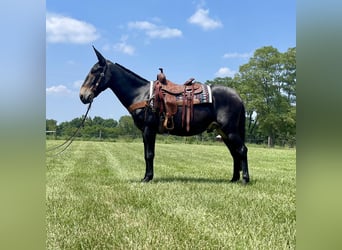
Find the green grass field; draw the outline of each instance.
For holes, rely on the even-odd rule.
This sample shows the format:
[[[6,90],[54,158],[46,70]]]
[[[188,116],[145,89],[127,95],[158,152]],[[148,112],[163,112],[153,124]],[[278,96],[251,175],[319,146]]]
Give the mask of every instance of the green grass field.
[[[143,143],[105,142],[86,142],[76,141],[61,155],[47,158],[46,210],[47,242],[47,249],[294,249],[296,238],[296,151],[292,149],[271,149],[249,146],[249,164],[251,183],[245,186],[240,183],[229,183],[232,173],[232,159],[224,145],[156,144],[155,178],[150,184],[139,183],[144,174]],[[61,141],[47,141],[47,146],[58,145]]]

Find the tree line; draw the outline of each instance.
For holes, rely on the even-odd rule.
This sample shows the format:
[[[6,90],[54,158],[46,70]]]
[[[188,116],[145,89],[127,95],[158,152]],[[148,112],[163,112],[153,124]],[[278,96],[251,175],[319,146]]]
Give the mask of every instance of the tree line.
[[[285,145],[294,146],[296,143],[296,48],[289,48],[286,52],[282,53],[272,46],[267,46],[256,50],[253,55],[246,64],[240,66],[239,71],[234,77],[214,78],[216,79],[206,81],[205,84],[215,85],[216,84],[224,85],[235,89],[239,94],[244,102],[246,109],[246,138],[247,142],[266,144],[271,147],[275,145]],[[85,122],[83,130],[82,128],[77,136],[86,139],[96,138],[105,139],[116,139],[122,137],[136,138],[141,137],[141,133],[134,125],[133,119],[129,116],[123,116],[117,121],[113,119],[106,119],[96,116],[94,118],[88,117]],[[52,136],[59,137],[66,137],[72,135],[81,124],[83,117],[79,117],[67,122],[63,122],[57,126],[57,121],[50,119],[46,119],[46,131],[56,131]],[[216,133],[204,133],[193,137],[189,140],[216,140]]]
[[[97,116],[93,117],[94,118],[88,117],[86,118],[82,129],[80,129],[76,136],[86,139],[92,139],[96,138],[103,139],[116,139],[123,136],[128,136],[133,139],[141,136],[141,132],[135,126],[133,120],[131,116],[125,115],[127,116],[123,116],[117,121],[113,119],[105,119],[101,117]],[[58,125],[56,120],[50,119],[46,119],[46,131],[55,131],[49,135],[51,137],[58,137],[65,138],[73,135],[77,128],[81,126],[83,117],[75,118],[70,121],[63,122]]]

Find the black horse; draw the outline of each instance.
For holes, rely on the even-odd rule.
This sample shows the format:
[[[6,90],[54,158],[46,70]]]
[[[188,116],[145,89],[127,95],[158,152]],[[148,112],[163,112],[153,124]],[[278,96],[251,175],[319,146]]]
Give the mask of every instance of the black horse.
[[[132,115],[135,125],[142,131],[144,146],[144,154],[146,166],[145,176],[141,181],[146,182],[153,180],[154,170],[153,163],[155,152],[155,144],[156,134],[159,133],[160,118],[160,114],[148,105],[139,107],[132,111],[130,108],[132,104],[147,102],[150,97],[150,82],[131,71],[118,64],[107,60],[94,48],[98,61],[91,69],[80,89],[80,99],[85,104],[91,103],[101,92],[108,88],[110,88]],[[174,128],[169,133],[174,135],[187,136],[198,134],[208,129],[216,129],[229,150],[233,158],[233,176],[231,180],[233,182],[240,180],[240,171],[242,171],[243,182],[248,184],[249,180],[247,153],[247,148],[244,143],[245,137],[245,109],[242,101],[238,94],[232,89],[227,87],[215,85],[211,87],[212,93],[212,103],[196,105],[193,108],[193,115],[190,130],[185,129],[182,125],[181,105],[174,117]]]

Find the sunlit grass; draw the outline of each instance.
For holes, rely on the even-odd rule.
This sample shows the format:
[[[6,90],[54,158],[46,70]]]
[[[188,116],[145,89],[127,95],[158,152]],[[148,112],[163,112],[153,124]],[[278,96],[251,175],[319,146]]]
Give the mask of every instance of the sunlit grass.
[[[56,157],[47,157],[47,190],[46,194],[47,212],[47,249],[282,249],[295,248],[296,231],[295,194],[296,186],[295,149],[268,149],[249,146],[249,160],[251,183],[247,185],[229,183],[232,173],[232,160],[226,148],[222,145],[156,144],[155,179],[149,184],[140,183],[145,167],[142,143],[74,142],[68,150]],[[49,146],[59,142],[48,141]]]

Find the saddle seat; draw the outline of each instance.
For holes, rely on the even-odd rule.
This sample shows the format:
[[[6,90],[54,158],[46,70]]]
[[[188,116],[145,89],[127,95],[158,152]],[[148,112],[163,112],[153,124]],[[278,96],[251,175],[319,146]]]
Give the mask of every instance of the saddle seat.
[[[162,85],[162,90],[166,92],[173,95],[179,95],[183,94],[185,89],[190,89],[189,87],[194,90],[194,94],[199,94],[203,92],[202,84],[194,82],[192,81],[196,80],[194,78],[190,78],[183,84],[177,84],[167,79],[164,73],[162,67],[158,69],[162,72],[157,75],[157,81],[159,81]]]
[[[194,94],[198,94],[202,93],[203,89],[202,88],[202,84],[193,82],[195,78],[191,78],[182,85],[174,83],[168,80],[167,79],[167,84],[162,86],[162,89],[166,92],[173,95],[180,95],[184,93],[184,90],[192,90],[193,88]]]

